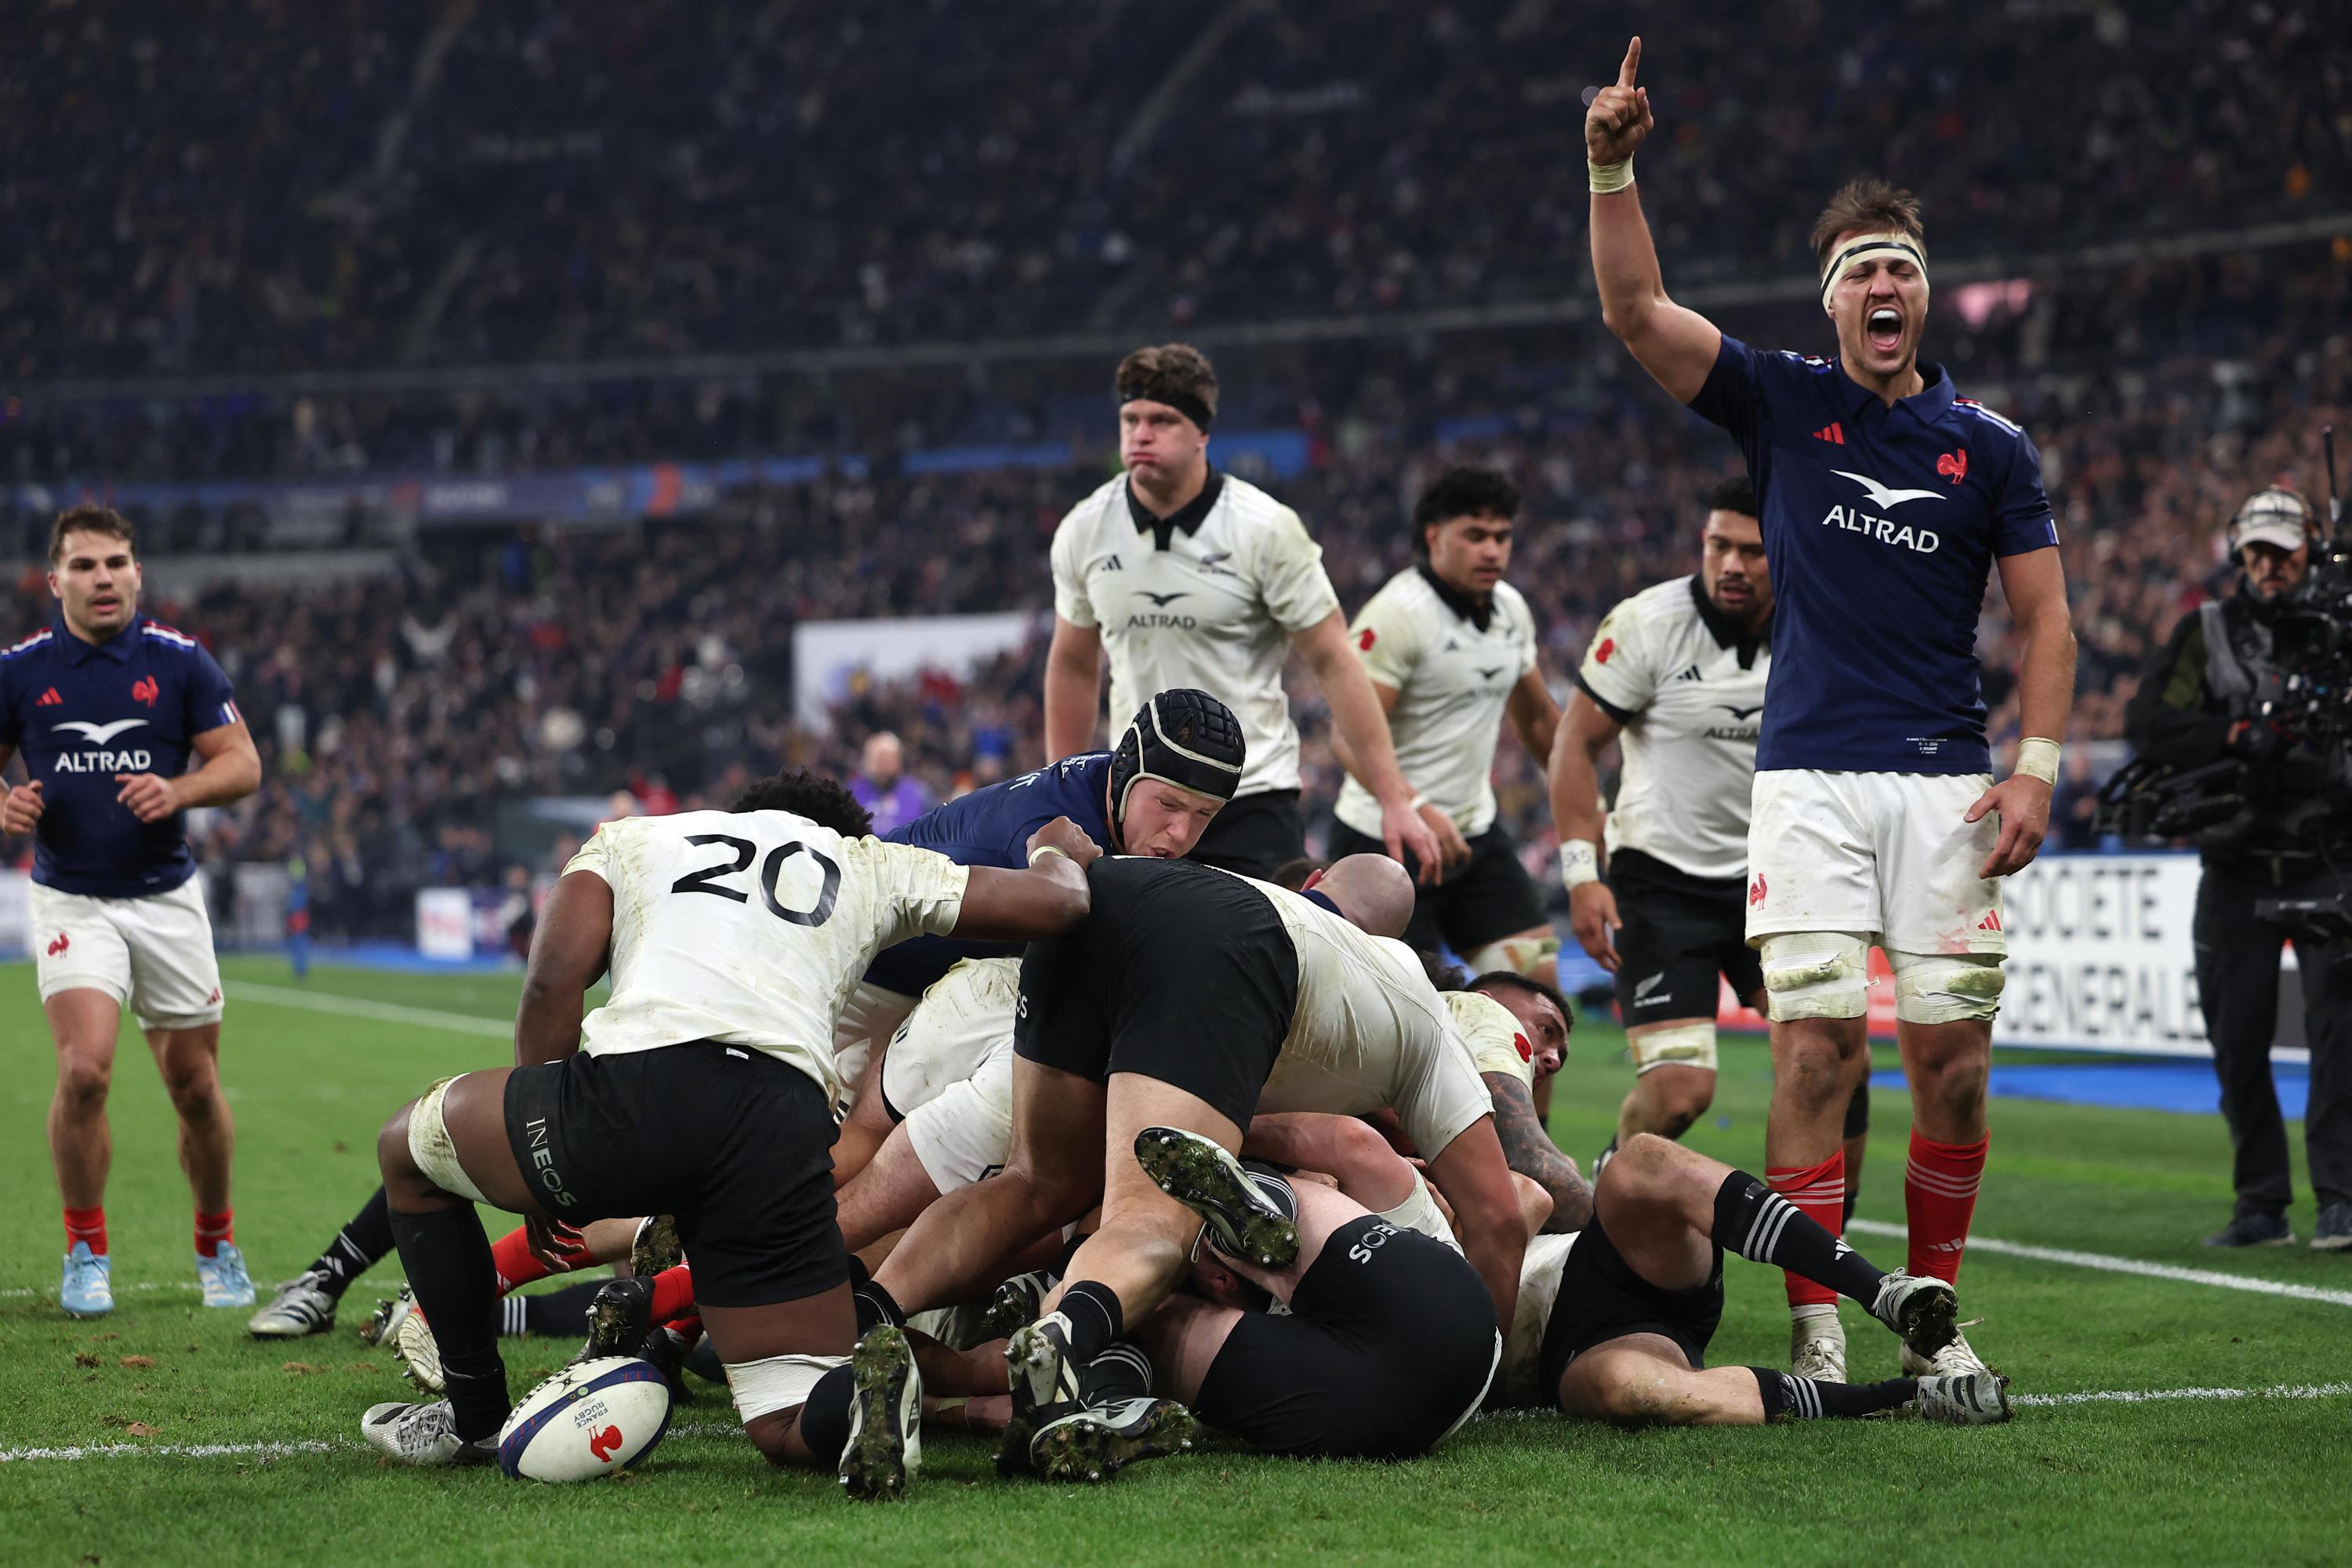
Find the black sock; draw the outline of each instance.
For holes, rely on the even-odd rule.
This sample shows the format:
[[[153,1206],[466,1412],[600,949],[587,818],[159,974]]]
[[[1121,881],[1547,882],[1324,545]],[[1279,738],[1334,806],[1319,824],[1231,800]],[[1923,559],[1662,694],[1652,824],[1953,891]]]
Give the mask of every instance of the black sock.
[[[803,1440],[822,1461],[836,1462],[847,1445],[850,1434],[850,1415],[854,1389],[853,1368],[845,1363],[824,1373],[811,1388],[798,1419],[798,1430]]]
[[[1081,1373],[1080,1402],[1092,1409],[1127,1399],[1148,1396],[1152,1391],[1153,1370],[1148,1356],[1134,1342],[1118,1341],[1108,1347],[1088,1363]]]
[[[1774,1369],[1750,1367],[1761,1394],[1766,1420],[1863,1416],[1897,1408],[1908,1404],[1916,1396],[1917,1382],[1912,1378],[1899,1378],[1866,1384],[1848,1384],[1801,1378]]]
[[[1715,1243],[1752,1261],[1776,1266],[1832,1289],[1870,1308],[1874,1302],[1883,1273],[1809,1216],[1747,1172],[1732,1171],[1715,1196]]]
[[[535,1295],[509,1295],[501,1304],[501,1332],[509,1335],[530,1334],[562,1338],[577,1338],[587,1332],[587,1313],[597,1293],[610,1281],[600,1279]]]
[[[1285,1173],[1259,1162],[1244,1162],[1244,1171],[1259,1192],[1286,1218],[1295,1222],[1298,1214],[1298,1204],[1295,1189]]]
[[[887,1289],[870,1278],[854,1287],[853,1300],[856,1313],[857,1331],[861,1337],[873,1328],[884,1324],[903,1328],[906,1321],[906,1314]]]
[[[342,1228],[327,1249],[310,1266],[311,1271],[324,1276],[323,1289],[338,1300],[353,1280],[395,1249],[385,1191],[380,1184],[365,1205]]]
[[[392,1210],[387,1216],[408,1280],[437,1344],[460,1438],[469,1441],[496,1436],[509,1412],[504,1368],[496,1345],[499,1318],[495,1265],[488,1240],[473,1206],[414,1215]]]
[[[1070,1347],[1075,1360],[1083,1367],[1103,1352],[1123,1332],[1123,1311],[1117,1297],[1108,1286],[1087,1280],[1066,1289],[1058,1310],[1071,1323]]]

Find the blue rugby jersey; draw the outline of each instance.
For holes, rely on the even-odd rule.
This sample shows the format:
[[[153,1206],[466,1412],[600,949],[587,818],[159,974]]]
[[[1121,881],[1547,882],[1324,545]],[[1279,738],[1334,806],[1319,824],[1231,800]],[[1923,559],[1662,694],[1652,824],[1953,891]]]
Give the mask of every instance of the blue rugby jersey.
[[[186,772],[195,736],[239,721],[229,680],[209,653],[191,637],[142,616],[108,641],[93,645],[69,633],[62,619],[0,653],[0,743],[17,748],[31,778],[43,784],[44,810],[37,829],[34,881],[64,892],[101,897],[145,897],[176,889],[194,872],[182,813],[145,825],[116,798],[122,786],[116,774],[152,773],[170,781]]]
[[[1991,561],[2058,544],[2053,514],[2042,485],[2039,454],[2020,426],[1956,394],[1944,366],[1921,363],[1925,390],[1889,407],[1843,373],[1836,359],[1753,349],[1726,334],[1715,367],[1690,407],[1731,434],[1745,453],[1756,489],[1776,605],[1770,672],[1756,768],[1950,774],[1990,771],[1975,637]]]
[[[1105,805],[1112,752],[1075,754],[1031,773],[979,789],[937,807],[885,836],[887,840],[933,849],[959,864],[1019,869],[1026,868],[1029,837],[1055,816],[1067,816],[1108,854],[1113,847]],[[961,958],[1017,955],[1025,944],[965,941],[922,935],[885,950],[874,959],[865,976],[868,983],[908,995],[919,994]]]

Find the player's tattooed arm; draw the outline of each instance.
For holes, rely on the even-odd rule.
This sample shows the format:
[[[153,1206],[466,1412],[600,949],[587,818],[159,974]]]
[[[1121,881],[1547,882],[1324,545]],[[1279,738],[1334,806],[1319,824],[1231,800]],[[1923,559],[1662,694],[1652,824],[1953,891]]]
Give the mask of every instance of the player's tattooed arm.
[[[1559,1234],[1580,1230],[1591,1221],[1592,1193],[1574,1161],[1560,1152],[1546,1132],[1536,1112],[1529,1089],[1512,1075],[1502,1073],[1481,1074],[1492,1095],[1496,1132],[1510,1169],[1534,1181],[1550,1195],[1554,1209],[1544,1228],[1547,1233]]]
[[[525,1066],[561,1060],[578,1050],[586,992],[608,968],[614,910],[612,889],[598,873],[582,869],[561,876],[543,904],[534,933],[517,1015],[515,1042],[516,1066]]]

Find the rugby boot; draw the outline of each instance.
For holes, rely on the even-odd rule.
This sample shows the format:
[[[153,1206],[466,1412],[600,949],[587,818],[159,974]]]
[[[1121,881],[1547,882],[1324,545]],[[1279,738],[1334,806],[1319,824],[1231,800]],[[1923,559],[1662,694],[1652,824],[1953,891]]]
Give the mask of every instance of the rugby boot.
[[[587,1312],[589,1332],[583,1347],[573,1359],[574,1363],[607,1356],[635,1354],[655,1327],[651,1317],[653,1284],[650,1277],[610,1279],[598,1289]]]
[[[1012,1334],[1037,1320],[1044,1298],[1052,1287],[1051,1276],[1042,1270],[1032,1270],[1011,1278],[999,1286],[981,1324],[986,1338],[1010,1338]]]
[[[1907,1343],[1902,1347],[1899,1361],[1901,1374],[1906,1376],[1958,1375],[1987,1373],[1990,1370],[1973,1349],[1964,1335],[1956,1330],[1948,1342],[1928,1355],[1921,1356]]]
[[[247,1332],[257,1339],[293,1339],[328,1332],[333,1326],[340,1301],[327,1288],[333,1279],[325,1270],[312,1269],[278,1286],[273,1297],[247,1321]]]
[[[425,1317],[412,1303],[394,1335],[394,1347],[403,1375],[425,1391],[436,1394],[446,1393],[446,1380],[436,1341]]]
[[[1918,1378],[1918,1391],[1910,1408],[1924,1419],[1958,1425],[1986,1425],[2008,1422],[2013,1415],[2007,1394],[2009,1378],[1982,1369],[1972,1372],[1924,1375]]]
[[[368,1322],[358,1330],[358,1336],[362,1343],[373,1346],[396,1343],[396,1336],[401,1324],[415,1308],[414,1296],[410,1287],[404,1283],[399,1287],[392,1299],[379,1299]]]
[[[194,1255],[204,1307],[227,1309],[251,1307],[257,1299],[242,1252],[229,1242],[218,1243],[215,1256]]]
[[[1942,1351],[1956,1339],[1957,1295],[1951,1284],[1933,1277],[1916,1277],[1899,1270],[1884,1276],[1871,1309],[1873,1315],[1898,1336],[1907,1352],[1924,1360]]]
[[[884,1324],[868,1331],[858,1342],[852,1358],[853,1390],[850,1412],[850,1433],[840,1459],[838,1476],[847,1496],[863,1500],[887,1500],[901,1498],[919,1468],[921,1384],[909,1344],[901,1330]]]
[[[1033,1471],[1032,1441],[1045,1426],[1081,1407],[1080,1370],[1069,1348],[1071,1328],[1068,1319],[1057,1311],[1018,1330],[1007,1342],[1005,1355],[1013,1411],[995,1458],[999,1473],[1006,1476]]]
[[[382,1403],[370,1407],[362,1418],[362,1435],[371,1446],[401,1463],[429,1468],[497,1464],[499,1441],[496,1435],[469,1442],[461,1439],[456,1430],[453,1407],[446,1399],[426,1404]]]
[[[69,1316],[79,1319],[97,1318],[111,1312],[114,1304],[110,1283],[110,1258],[104,1254],[93,1254],[87,1242],[77,1242],[64,1257],[58,1300],[62,1310]]]
[[[1233,1155],[1211,1140],[1183,1130],[1154,1126],[1139,1132],[1134,1145],[1139,1164],[1161,1190],[1200,1215],[1206,1223],[1213,1246],[1227,1255],[1268,1268],[1286,1268],[1297,1260],[1300,1245],[1296,1223],[1269,1199]]]
[[[1846,1341],[1842,1322],[1833,1312],[1818,1316],[1791,1319],[1791,1374],[1820,1382],[1846,1383]]]
[[[1045,1425],[1031,1442],[1031,1468],[1047,1481],[1099,1482],[1113,1479],[1126,1465],[1191,1449],[1197,1433],[1196,1422],[1185,1406],[1169,1399],[1142,1396],[1116,1401],[1101,1406],[1081,1408]]]
[[[660,1215],[645,1217],[634,1237],[629,1262],[632,1276],[650,1280],[655,1276],[685,1261],[685,1252],[674,1215]]]

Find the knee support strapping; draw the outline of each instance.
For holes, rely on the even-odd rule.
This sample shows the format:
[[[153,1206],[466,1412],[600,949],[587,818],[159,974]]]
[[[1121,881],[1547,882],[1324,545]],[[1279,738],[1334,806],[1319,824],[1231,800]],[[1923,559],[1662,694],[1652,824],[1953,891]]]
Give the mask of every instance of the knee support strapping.
[[[1897,1017],[1903,1021],[1934,1025],[1966,1020],[1993,1020],[2006,980],[2000,955],[1985,953],[1924,954],[1889,951],[1887,958],[1895,981]]]
[[[1852,1018],[1864,1016],[1867,1005],[1867,943],[1858,932],[1784,932],[1763,938],[1760,953],[1769,1018],[1776,1023],[1805,1018]]]
[[[1717,1026],[1712,1021],[1649,1030],[1629,1041],[1638,1076],[1664,1066],[1688,1067],[1714,1072],[1718,1068]]]

